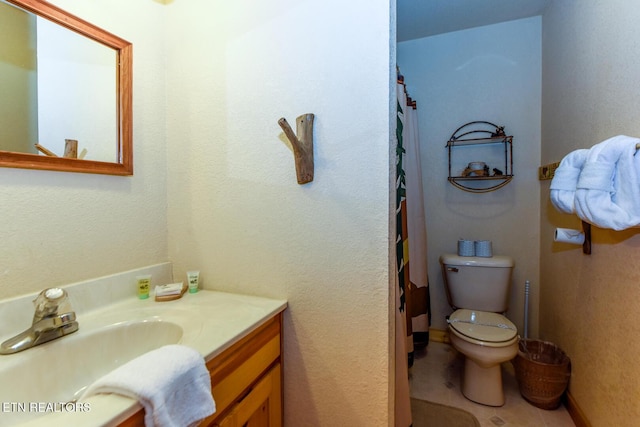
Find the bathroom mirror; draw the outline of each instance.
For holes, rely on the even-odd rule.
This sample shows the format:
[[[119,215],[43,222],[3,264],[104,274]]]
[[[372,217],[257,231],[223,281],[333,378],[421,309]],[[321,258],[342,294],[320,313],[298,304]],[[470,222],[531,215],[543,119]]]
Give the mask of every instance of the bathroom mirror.
[[[132,140],[132,44],[43,0],[0,0],[0,166],[5,167],[119,175],[133,175]]]

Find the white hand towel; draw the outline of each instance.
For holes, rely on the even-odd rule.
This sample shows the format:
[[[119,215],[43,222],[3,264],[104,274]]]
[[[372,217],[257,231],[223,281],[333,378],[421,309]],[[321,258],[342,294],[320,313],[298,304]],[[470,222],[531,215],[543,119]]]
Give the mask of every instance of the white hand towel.
[[[574,198],[578,180],[580,173],[589,153],[589,149],[580,149],[567,154],[560,163],[559,167],[555,170],[553,179],[550,186],[550,198],[552,203],[557,210],[566,213],[575,213]]]
[[[620,135],[597,144],[591,148],[578,180],[575,196],[575,207],[577,215],[582,219],[599,227],[617,230],[622,230],[640,225],[640,154],[636,156],[636,145],[640,143],[640,139],[626,136]]]
[[[180,345],[168,345],[144,354],[115,369],[88,387],[81,398],[100,393],[115,393],[137,399],[145,409],[145,427],[183,427],[193,425],[215,412],[215,403],[212,397],[210,377],[203,358],[196,350]]]

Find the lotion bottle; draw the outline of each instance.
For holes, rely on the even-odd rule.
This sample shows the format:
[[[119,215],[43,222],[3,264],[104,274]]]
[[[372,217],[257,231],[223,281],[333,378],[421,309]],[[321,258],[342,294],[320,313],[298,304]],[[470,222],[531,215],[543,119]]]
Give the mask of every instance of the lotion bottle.
[[[188,271],[187,274],[187,279],[188,283],[189,293],[194,293],[198,292],[199,284],[199,271]]]
[[[151,275],[142,275],[136,277],[137,285],[138,299],[145,299],[149,298],[149,296],[151,285]]]

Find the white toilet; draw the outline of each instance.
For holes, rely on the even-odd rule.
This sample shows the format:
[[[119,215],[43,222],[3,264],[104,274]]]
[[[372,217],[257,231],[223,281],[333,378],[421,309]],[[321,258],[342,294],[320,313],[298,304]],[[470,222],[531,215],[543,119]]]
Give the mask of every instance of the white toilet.
[[[440,259],[448,302],[455,311],[448,318],[451,343],[465,358],[462,386],[462,391],[465,397],[477,403],[492,406],[502,406],[505,402],[502,383],[501,364],[514,358],[517,354],[519,337],[516,326],[502,314],[507,311],[511,284],[511,278],[514,262],[512,258],[505,256],[481,257],[464,257],[452,254],[442,254]]]

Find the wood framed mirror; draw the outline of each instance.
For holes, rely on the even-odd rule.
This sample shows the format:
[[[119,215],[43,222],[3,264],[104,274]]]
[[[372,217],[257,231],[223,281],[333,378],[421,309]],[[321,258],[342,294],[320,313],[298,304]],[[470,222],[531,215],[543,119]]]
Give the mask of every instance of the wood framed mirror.
[[[23,95],[11,99],[3,106],[0,98],[0,166],[5,167],[116,175],[133,175],[132,84],[132,43],[106,31],[43,0],[0,0],[0,13],[4,9],[13,15],[0,22],[0,31],[4,28],[10,35],[0,37],[0,93],[12,95],[12,90],[29,86],[25,91],[33,100],[22,101]],[[10,73],[26,71],[30,84],[9,84],[3,88],[1,81],[9,81],[4,74],[8,68]],[[19,46],[25,43],[31,45],[22,51]],[[70,57],[81,51],[82,58]],[[77,148],[69,150],[74,141]],[[29,129],[19,134],[23,126]]]

